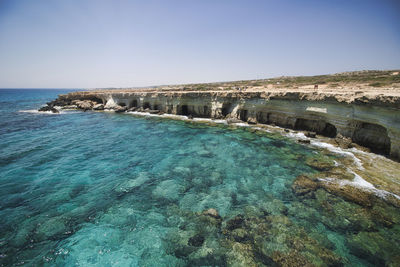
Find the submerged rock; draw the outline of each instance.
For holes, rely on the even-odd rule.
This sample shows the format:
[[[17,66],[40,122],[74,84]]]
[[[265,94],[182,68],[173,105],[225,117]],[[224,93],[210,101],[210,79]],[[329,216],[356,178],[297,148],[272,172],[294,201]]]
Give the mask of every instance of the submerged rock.
[[[274,199],[271,201],[267,201],[259,204],[259,206],[262,212],[269,215],[274,215],[287,214],[288,210],[288,209],[282,201],[278,199]]]
[[[236,228],[238,229],[234,229],[231,233],[231,235],[236,242],[238,242],[242,243],[250,239],[250,237],[245,229],[241,228]]]
[[[174,180],[166,180],[159,183],[159,185],[153,191],[152,195],[156,198],[160,198],[165,199],[171,201],[175,201],[179,199],[181,194],[183,190],[183,187]]]
[[[301,254],[297,251],[293,250],[288,253],[283,253],[279,251],[275,251],[272,255],[272,259],[274,263],[280,265],[278,266],[293,267],[311,267],[316,266],[310,262]]]
[[[150,179],[149,175],[145,172],[141,172],[135,179],[130,179],[118,185],[114,190],[115,191],[119,193],[126,193],[131,191],[138,187],[139,187],[145,183]]]
[[[301,175],[297,177],[291,186],[293,191],[296,195],[301,196],[308,194],[314,191],[319,187],[318,183],[314,181],[308,177],[304,175]]]
[[[227,257],[226,261],[228,266],[239,266],[254,267],[263,266],[254,260],[254,253],[251,245],[249,244],[245,244],[237,242],[231,244],[231,248],[229,252],[227,253]]]
[[[41,223],[37,229],[36,233],[39,240],[43,238],[44,239],[57,238],[57,236],[64,234],[67,230],[67,228],[64,221],[61,217],[56,217],[46,220]]]
[[[362,206],[364,206],[371,207],[375,201],[377,197],[376,196],[373,192],[353,186],[349,185],[342,185],[338,183],[332,182],[324,182],[319,184],[326,190],[331,193],[342,197],[347,200],[358,204]]]
[[[226,222],[226,229],[230,231],[234,230],[235,229],[240,228],[244,222],[244,217],[242,215],[238,215],[236,216],[230,220]]]
[[[200,234],[196,234],[196,235],[190,238],[189,237],[188,244],[191,246],[200,247],[204,243],[205,237]]]
[[[351,236],[348,240],[348,244],[350,248],[350,252],[360,258],[365,259],[376,266],[397,266],[400,261],[400,255],[398,254],[398,250],[390,238],[385,236],[378,232],[362,232]]]
[[[217,210],[212,208],[209,209],[204,211],[203,210],[202,214],[208,216],[215,217],[213,218],[219,219],[221,218]]]
[[[329,158],[325,157],[321,157],[319,154],[319,157],[308,157],[306,160],[306,164],[311,167],[317,170],[321,171],[325,171],[330,169],[334,167],[335,165],[333,160]]]

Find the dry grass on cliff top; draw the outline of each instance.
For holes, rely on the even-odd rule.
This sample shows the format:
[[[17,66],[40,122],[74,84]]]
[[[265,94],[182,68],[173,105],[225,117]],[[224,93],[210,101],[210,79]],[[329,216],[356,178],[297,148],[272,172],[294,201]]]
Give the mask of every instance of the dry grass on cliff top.
[[[267,79],[249,80],[209,83],[188,84],[160,86],[144,88],[121,88],[113,90],[166,91],[238,91],[239,89],[243,91],[267,91],[271,92],[282,91],[298,91],[302,92],[315,91],[314,86],[318,84],[318,90],[323,92],[340,94],[349,93],[367,93],[371,95],[376,95],[380,94],[389,95],[400,96],[400,70],[386,70],[384,71],[372,70],[362,71],[345,72],[327,75],[305,76],[285,76]]]
[[[171,88],[175,88],[179,87],[183,90],[226,90],[237,89],[238,86],[242,89],[246,89],[250,87],[255,88],[283,88],[306,89],[310,87],[314,88],[314,85],[318,85],[318,87],[340,88],[341,87],[360,87],[364,88],[368,87],[377,88],[400,88],[400,70],[392,70],[390,71],[360,71],[339,73],[328,75],[306,76],[285,76],[267,79],[237,81],[213,83],[195,84],[190,84],[178,86],[171,86]]]

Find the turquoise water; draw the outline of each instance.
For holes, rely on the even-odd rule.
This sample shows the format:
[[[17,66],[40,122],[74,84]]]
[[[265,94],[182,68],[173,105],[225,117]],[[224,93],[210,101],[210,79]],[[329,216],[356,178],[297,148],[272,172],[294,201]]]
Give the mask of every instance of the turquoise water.
[[[364,210],[357,205],[349,203],[320,189],[312,199],[297,198],[290,189],[294,179],[300,174],[317,172],[305,164],[306,158],[318,156],[318,152],[280,137],[266,134],[255,134],[245,129],[233,129],[155,118],[136,117],[125,114],[73,111],[55,115],[20,111],[36,109],[65,90],[0,90],[0,180],[0,255],[0,265],[5,266],[21,265],[32,266],[220,266],[239,264],[250,267],[250,263],[269,265],[281,255],[285,258],[303,259],[316,265],[326,265],[330,262],[352,266],[372,265],[383,262],[363,258],[356,242],[350,240],[354,234],[376,232],[385,239],[398,232],[397,225],[382,229],[373,219],[352,218]],[[217,210],[221,218],[200,214],[210,208]],[[328,203],[338,209],[328,211],[321,203]]]

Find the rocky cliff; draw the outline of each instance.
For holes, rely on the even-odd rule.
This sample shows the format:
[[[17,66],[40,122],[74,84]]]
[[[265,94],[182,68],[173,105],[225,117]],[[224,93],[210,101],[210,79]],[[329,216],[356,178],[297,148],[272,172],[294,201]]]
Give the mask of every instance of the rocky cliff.
[[[78,92],[62,95],[54,101],[48,103],[48,107],[61,106],[69,108],[78,108],[86,110],[95,109],[95,110],[112,109],[119,112],[128,111],[150,111],[154,113],[165,113],[198,117],[221,119],[223,118],[239,120],[253,124],[270,124],[293,129],[312,131],[325,136],[334,137],[339,134],[352,140],[353,142],[369,148],[374,152],[385,155],[400,161],[400,97],[396,94],[365,94],[361,92],[340,93],[315,91],[277,90],[250,91],[228,90],[217,91],[129,90],[100,90]]]

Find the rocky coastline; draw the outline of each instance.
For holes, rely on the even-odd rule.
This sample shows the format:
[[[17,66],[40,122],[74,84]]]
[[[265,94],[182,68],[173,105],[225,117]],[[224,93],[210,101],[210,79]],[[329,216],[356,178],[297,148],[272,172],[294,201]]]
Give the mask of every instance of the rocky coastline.
[[[246,122],[250,124],[273,125],[291,129],[309,131],[310,136],[318,135],[335,138],[340,146],[351,147],[353,143],[369,148],[372,152],[383,155],[397,161],[400,161],[400,96],[394,95],[368,95],[357,92],[341,94],[318,92],[264,91],[260,92],[254,91],[245,92],[231,91],[167,91],[145,90],[101,90],[77,92],[61,95],[55,100],[38,110],[57,112],[56,106],[65,109],[96,110],[112,110],[116,112],[147,112],[153,114],[164,114],[185,115],[189,117],[195,117],[217,119],[226,119],[232,122]]]
[[[390,243],[397,242],[399,233],[396,228],[400,221],[399,209],[400,205],[399,167],[400,109],[400,100],[398,96],[347,94],[329,94],[314,92],[250,92],[224,91],[194,92],[141,90],[133,91],[96,91],[76,92],[60,96],[41,109],[48,112],[72,109],[87,111],[110,111],[120,113],[169,116],[182,115],[194,124],[203,121],[216,126],[216,119],[225,119],[224,127],[235,128],[241,125],[256,135],[273,134],[292,136],[305,145],[323,144],[324,149],[314,155],[306,158],[306,165],[314,169],[316,173],[304,173],[295,179],[290,188],[299,203],[294,207],[288,209],[281,201],[259,201],[258,206],[249,206],[234,217],[222,217],[217,209],[211,208],[202,212],[188,212],[171,205],[167,211],[168,216],[185,222],[177,232],[169,231],[164,241],[169,254],[195,265],[207,263],[211,265],[252,266],[341,266],[351,264],[336,254],[333,243],[328,238],[307,234],[302,227],[292,222],[301,211],[315,210],[322,214],[322,224],[332,230],[345,233],[350,253],[375,265],[395,266],[398,259],[398,249]],[[115,189],[117,194],[122,195],[132,192],[145,181],[142,176]],[[311,212],[303,216],[314,217]],[[383,248],[384,253],[380,253],[377,248]],[[181,171],[176,168],[171,171]]]

